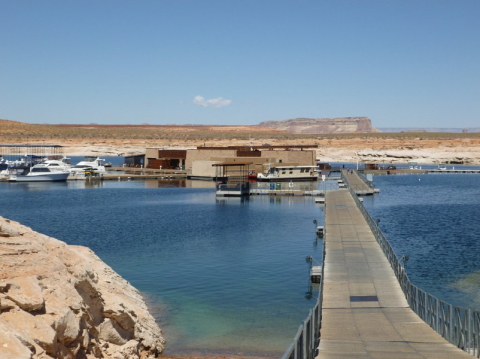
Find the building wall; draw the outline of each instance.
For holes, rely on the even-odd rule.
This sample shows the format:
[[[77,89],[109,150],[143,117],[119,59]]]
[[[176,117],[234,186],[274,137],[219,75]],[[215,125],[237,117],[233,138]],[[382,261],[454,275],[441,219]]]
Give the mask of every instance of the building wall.
[[[139,155],[135,156],[126,156],[124,162],[126,166],[130,166],[134,167],[137,166],[139,167],[144,165],[145,160],[145,156],[143,155]]]
[[[216,168],[211,164],[218,163],[218,161],[204,161],[196,160],[192,165],[191,177],[215,177],[216,172]]]
[[[274,163],[276,159],[272,158],[268,158],[246,157],[236,157],[232,158],[212,158],[212,160],[216,160],[220,162],[252,162],[252,163],[249,167],[249,171],[254,171],[258,174],[263,172],[263,166],[266,162],[270,162]]]
[[[301,151],[299,150],[271,150],[269,151],[262,151],[262,158],[266,159],[270,158],[274,159],[276,163],[284,163],[288,163],[302,165],[310,165],[314,166],[316,163],[316,151],[308,150]]]
[[[187,170],[192,167],[192,163],[195,161],[210,161],[213,157],[217,157],[217,158],[221,157],[225,158],[226,157],[236,157],[236,150],[208,150],[188,149],[187,153],[185,165],[185,169]]]
[[[145,157],[147,158],[158,159],[159,148],[146,148],[146,152]]]
[[[316,152],[311,150],[299,151],[301,150],[267,150],[261,151],[261,157],[237,157],[237,150],[225,149],[204,150],[190,149],[187,152],[185,164],[185,170],[191,168],[194,161],[210,161],[212,160],[236,162],[254,162],[256,169],[258,164],[263,163],[273,162],[278,163],[284,163],[302,165],[310,165],[314,166],[316,163]]]

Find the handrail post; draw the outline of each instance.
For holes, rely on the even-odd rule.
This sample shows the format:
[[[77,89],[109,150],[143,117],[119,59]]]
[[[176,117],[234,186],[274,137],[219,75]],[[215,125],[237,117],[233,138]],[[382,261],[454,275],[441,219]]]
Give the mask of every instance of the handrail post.
[[[468,350],[473,346],[471,345],[472,341],[472,331],[471,333],[472,328],[471,315],[471,310],[469,309],[467,309],[467,314],[466,312],[467,318],[466,322],[467,321],[466,325],[467,327],[466,343],[466,351],[470,353],[472,351]]]

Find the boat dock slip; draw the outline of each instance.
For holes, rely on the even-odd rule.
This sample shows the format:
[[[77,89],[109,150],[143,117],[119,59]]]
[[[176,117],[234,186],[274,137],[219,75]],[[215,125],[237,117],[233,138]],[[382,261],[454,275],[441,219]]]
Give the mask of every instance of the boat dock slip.
[[[471,358],[473,357],[449,343],[432,329],[410,309],[392,268],[350,192],[345,189],[326,192],[325,228],[326,232],[324,270],[324,278],[321,329],[318,359],[367,358],[450,358]],[[355,178],[355,174],[345,174],[348,179]]]

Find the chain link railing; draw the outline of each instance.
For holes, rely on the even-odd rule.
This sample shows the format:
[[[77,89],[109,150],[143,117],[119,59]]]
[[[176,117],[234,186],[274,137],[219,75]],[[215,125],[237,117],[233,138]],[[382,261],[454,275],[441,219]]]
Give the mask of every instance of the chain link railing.
[[[408,277],[404,266],[399,260],[390,244],[378,226],[357,196],[354,190],[349,186],[348,179],[342,174],[342,178],[355,201],[357,206],[363,215],[389,262],[401,287],[403,292],[410,307],[420,318],[445,339],[459,348],[480,359],[480,311],[474,311],[465,308],[453,306],[424,291],[411,283]]]
[[[320,279],[318,296],[317,301],[314,307],[310,312],[308,316],[298,330],[294,338],[294,342],[290,345],[282,357],[282,359],[313,359],[318,354],[317,350],[319,345],[321,324],[323,293],[325,250],[325,246],[324,244],[322,255],[322,271]],[[326,240],[326,233],[324,236],[324,240]]]
[[[353,170],[364,183],[372,189],[374,189],[374,185],[373,182],[368,180],[364,174],[359,172],[357,169],[353,169]]]

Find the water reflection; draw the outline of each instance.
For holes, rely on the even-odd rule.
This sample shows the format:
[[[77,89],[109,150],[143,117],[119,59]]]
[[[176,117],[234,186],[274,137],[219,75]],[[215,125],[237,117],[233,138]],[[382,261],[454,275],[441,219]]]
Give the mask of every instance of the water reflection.
[[[59,181],[61,182],[22,182],[8,183],[9,186],[15,186],[16,189],[18,189],[26,191],[45,191],[57,189],[64,189],[68,188],[67,182],[63,182]]]

